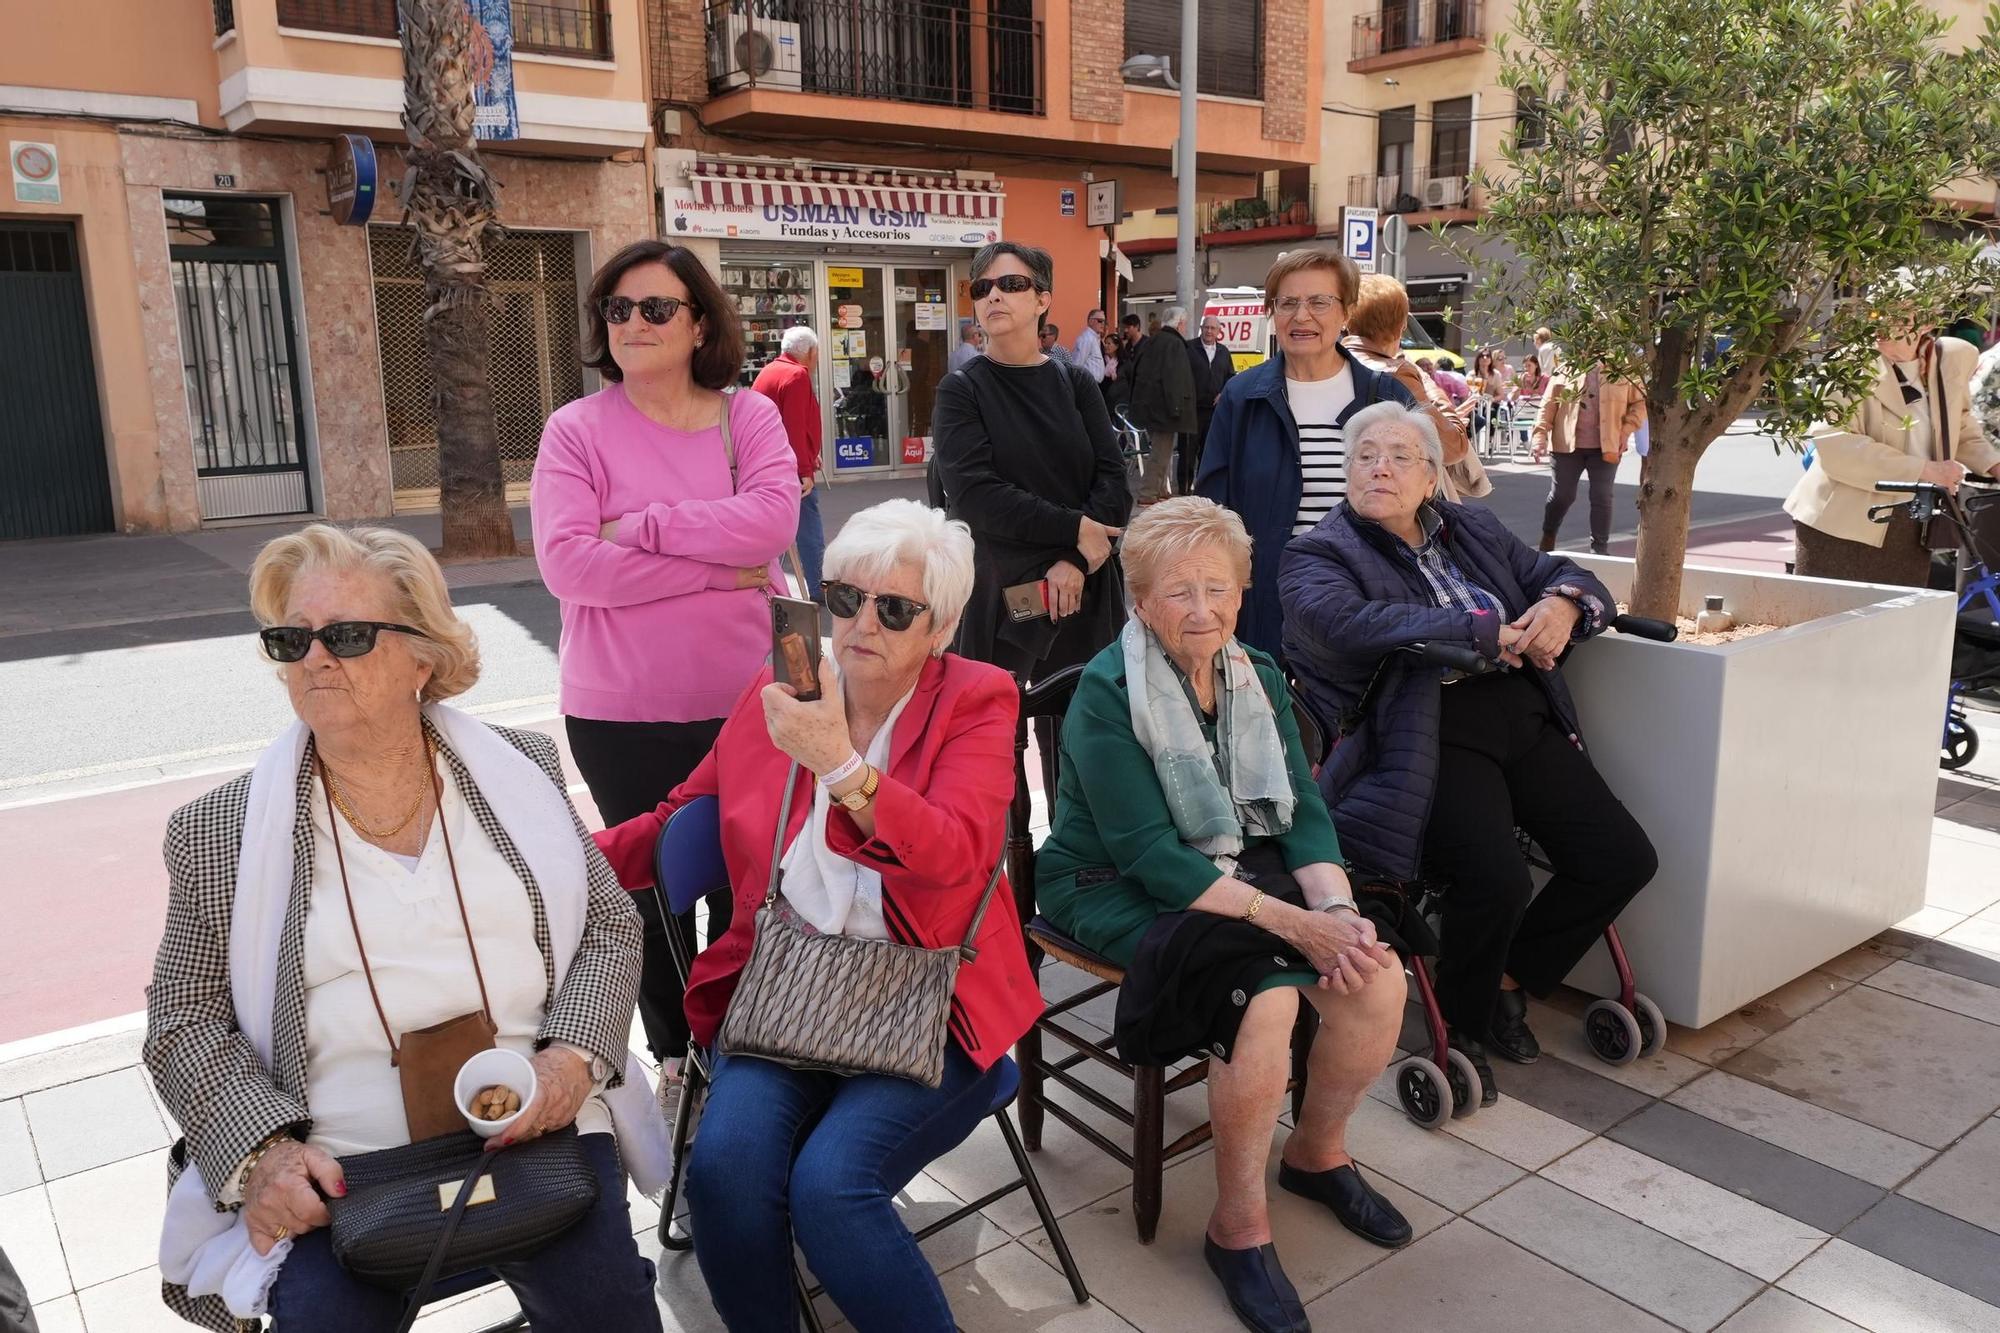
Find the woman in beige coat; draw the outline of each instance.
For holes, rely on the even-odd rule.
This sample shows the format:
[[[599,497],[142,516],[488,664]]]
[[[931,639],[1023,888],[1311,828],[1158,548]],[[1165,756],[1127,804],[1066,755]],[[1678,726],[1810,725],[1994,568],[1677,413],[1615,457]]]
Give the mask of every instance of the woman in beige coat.
[[[1987,439],[1971,403],[1970,382],[1979,357],[1976,348],[1958,339],[1914,333],[1880,339],[1877,381],[1843,424],[1816,426],[1810,435],[1815,459],[1783,506],[1794,520],[1797,542],[1794,568],[1799,575],[1922,588],[1928,581],[1931,557],[1916,523],[1899,509],[1887,525],[1870,522],[1867,509],[1890,498],[1874,490],[1877,481],[1930,481],[1954,492],[1968,472],[1996,475],[2000,453]]]

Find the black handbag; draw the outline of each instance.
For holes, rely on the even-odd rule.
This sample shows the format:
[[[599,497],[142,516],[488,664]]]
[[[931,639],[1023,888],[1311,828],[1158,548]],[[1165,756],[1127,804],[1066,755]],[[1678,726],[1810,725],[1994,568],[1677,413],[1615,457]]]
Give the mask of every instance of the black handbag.
[[[581,1220],[598,1202],[600,1185],[573,1125],[502,1150],[485,1152],[485,1142],[469,1130],[341,1159],[347,1194],[328,1200],[334,1255],[349,1272],[368,1283],[410,1293],[399,1333],[410,1328],[436,1280],[528,1257]]]

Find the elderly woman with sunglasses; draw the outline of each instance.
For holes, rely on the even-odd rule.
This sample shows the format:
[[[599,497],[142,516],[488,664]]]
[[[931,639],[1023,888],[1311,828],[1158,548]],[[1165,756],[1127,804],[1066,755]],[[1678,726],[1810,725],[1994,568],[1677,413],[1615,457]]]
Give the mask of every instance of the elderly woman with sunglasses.
[[[922,504],[899,498],[856,513],[826,550],[824,591],[836,624],[818,702],[802,702],[764,670],[737,706],[708,757],[657,811],[603,832],[598,840],[628,887],[651,883],[654,843],[666,817],[694,797],[719,796],[724,854],[738,905],[729,933],[695,960],[686,1011],[698,1043],[714,1043],[751,948],[777,848],[783,897],[817,931],[938,948],[962,942],[1001,851],[1004,815],[1012,794],[1016,686],[1004,672],[946,651],[973,582],[973,541],[965,526]],[[833,1076],[721,1051],[686,1178],[696,1256],[717,1310],[732,1333],[790,1333],[797,1320],[790,1269],[794,1239],[842,1312],[861,1333],[950,1333],[955,1325],[938,1280],[894,1207],[893,1198],[925,1165],[961,1142],[992,1108],[1000,1059],[1042,1011],[1010,892],[1000,885],[975,936],[976,957],[958,969],[941,1086],[881,1075]],[[777,828],[790,774],[789,823]]]
[[[1031,680],[1089,659],[1116,635],[1124,615],[1112,545],[1132,507],[1126,470],[1099,387],[1081,368],[1052,359],[1040,350],[1039,332],[1052,302],[1053,262],[1046,250],[1005,240],[986,246],[973,258],[971,293],[977,317],[988,338],[986,354],[944,378],[936,394],[934,478],[950,513],[970,526],[976,545],[976,574],[956,650]],[[1023,616],[1010,613],[1009,588],[1021,589]]]
[[[169,903],[149,996],[144,1061],[183,1136],[169,1157],[170,1192],[160,1252],[167,1304],[190,1322],[223,1331],[268,1314],[278,1333],[396,1329],[406,1296],[352,1276],[332,1251],[327,1200],[346,1194],[343,1159],[466,1128],[451,1085],[465,1057],[494,1046],[532,1058],[538,1090],[495,1144],[505,1146],[573,1125],[601,1188],[593,1211],[528,1258],[497,1266],[538,1329],[660,1329],[652,1266],[634,1246],[624,1171],[646,1191],[664,1186],[669,1164],[665,1131],[640,1067],[625,1049],[641,959],[637,913],[569,804],[556,746],[544,735],[489,726],[442,702],[472,687],[479,670],[473,632],[453,613],[441,569],[420,543],[400,532],[313,525],[267,544],[251,569],[251,602],[298,719],[245,774],[175,812],[165,831]],[[434,1299],[471,1284],[438,1285]]]
[[[706,754],[737,695],[770,651],[767,587],[797,530],[801,499],[797,463],[776,405],[755,391],[727,392],[740,375],[744,347],[735,306],[692,251],[659,241],[641,241],[617,253],[593,278],[588,296],[584,360],[609,382],[601,392],[563,406],[547,422],[534,471],[531,496],[535,549],[541,576],[561,607],[560,704],[573,757],[604,820],[616,824],[653,808]],[[638,900],[647,935],[639,1009],[649,1047],[672,1077],[688,1040],[676,974],[656,904],[650,895]],[[727,926],[729,901],[721,894],[709,904],[713,939]],[[692,953],[695,921],[690,913],[672,924]]]

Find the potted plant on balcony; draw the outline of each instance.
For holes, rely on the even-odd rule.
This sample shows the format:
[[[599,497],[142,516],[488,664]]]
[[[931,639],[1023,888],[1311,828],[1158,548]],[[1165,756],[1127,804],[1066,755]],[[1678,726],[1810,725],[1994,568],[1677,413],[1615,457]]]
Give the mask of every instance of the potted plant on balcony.
[[[1552,325],[1571,366],[1598,364],[1645,385],[1651,440],[1640,483],[1638,560],[1591,562],[1637,614],[1673,618],[1701,594],[1724,593],[1739,617],[1781,628],[1712,649],[1612,638],[1580,654],[1571,672],[1599,765],[1653,834],[1664,871],[1633,908],[1641,967],[1685,973],[1645,982],[1672,1019],[1704,1023],[1856,943],[1922,905],[1952,606],[1929,595],[1779,576],[1684,571],[1691,495],[1702,453],[1752,404],[1768,403],[1765,431],[1796,442],[1811,422],[1838,418],[1872,380],[1876,331],[1915,318],[1937,325],[1956,315],[1973,256],[1949,187],[2000,171],[1992,88],[2000,85],[2000,10],[1963,50],[1947,50],[1946,21],[1915,0],[1851,6],[1788,0],[1522,0],[1513,41],[1502,43],[1501,83],[1539,111],[1535,147],[1502,140],[1503,171],[1483,175],[1482,243],[1505,242],[1513,257],[1487,270],[1475,304],[1513,326]]]
[[[1272,210],[1270,205],[1262,196],[1253,196],[1240,201],[1238,205],[1238,215],[1242,229],[1249,230],[1269,225]]]
[[[1303,225],[1310,221],[1307,205],[1294,196],[1287,195],[1280,199],[1277,212],[1277,224],[1290,226]]]

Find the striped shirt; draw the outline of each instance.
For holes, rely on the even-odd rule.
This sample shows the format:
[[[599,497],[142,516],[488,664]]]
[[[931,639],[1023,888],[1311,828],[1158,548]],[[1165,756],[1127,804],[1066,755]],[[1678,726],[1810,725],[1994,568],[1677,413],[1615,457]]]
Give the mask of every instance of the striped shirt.
[[[1346,487],[1344,436],[1338,421],[1354,399],[1354,387],[1350,364],[1343,358],[1339,372],[1331,378],[1314,381],[1286,380],[1287,401],[1300,433],[1301,499],[1293,531],[1295,535],[1309,530],[1345,497]]]

